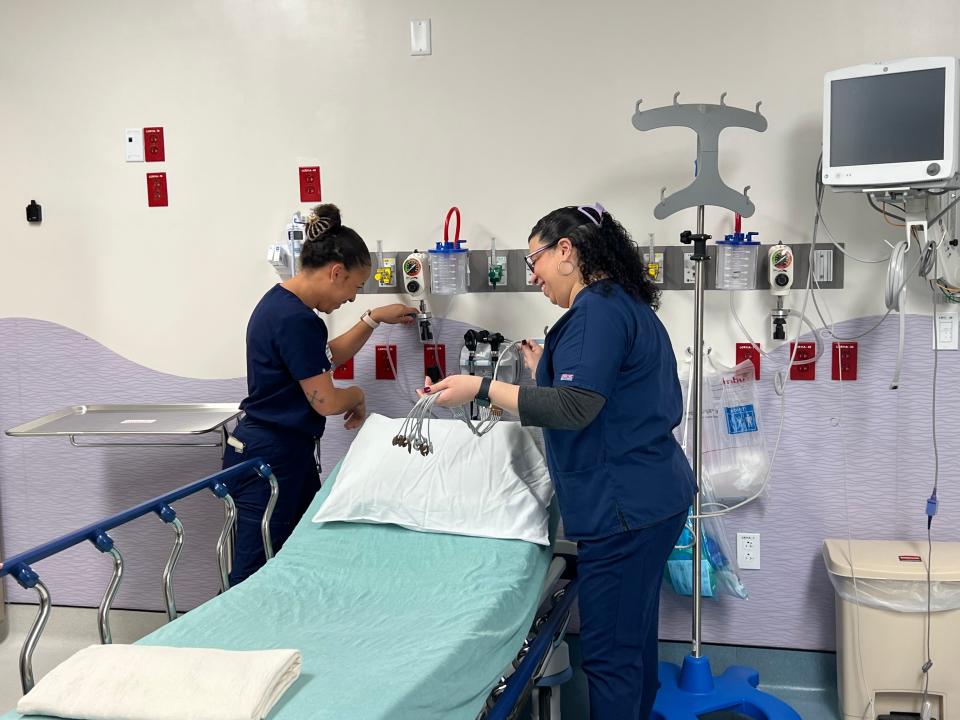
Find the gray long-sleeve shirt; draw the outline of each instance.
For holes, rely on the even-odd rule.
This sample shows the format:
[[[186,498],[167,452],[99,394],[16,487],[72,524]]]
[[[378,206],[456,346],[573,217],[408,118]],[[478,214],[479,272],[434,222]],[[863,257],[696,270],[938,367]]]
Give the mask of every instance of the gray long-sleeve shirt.
[[[531,387],[523,386],[519,388],[518,409],[521,424],[551,429],[574,430],[584,428],[596,418],[605,403],[605,398],[598,393],[574,387]]]

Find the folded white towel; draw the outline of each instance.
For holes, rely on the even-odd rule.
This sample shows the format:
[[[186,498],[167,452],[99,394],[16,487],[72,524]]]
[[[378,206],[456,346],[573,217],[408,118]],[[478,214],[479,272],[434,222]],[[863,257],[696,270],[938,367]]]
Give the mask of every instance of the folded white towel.
[[[111,644],[91,646],[78,652],[44,676],[17,704],[20,714],[37,714],[83,720],[262,720],[300,674],[302,659],[297,650],[233,651],[171,647]]]

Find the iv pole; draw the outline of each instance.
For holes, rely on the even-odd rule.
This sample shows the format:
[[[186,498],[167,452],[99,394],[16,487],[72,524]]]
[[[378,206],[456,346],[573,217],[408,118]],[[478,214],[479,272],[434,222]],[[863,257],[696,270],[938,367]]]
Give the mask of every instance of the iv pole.
[[[713,677],[708,658],[702,656],[702,617],[701,488],[703,456],[703,435],[702,430],[703,386],[704,308],[706,279],[704,265],[708,260],[706,245],[711,236],[705,233],[705,205],[714,205],[727,208],[746,218],[756,211],[745,190],[740,193],[727,186],[720,177],[718,167],[719,132],[728,127],[745,127],[762,133],[767,127],[767,121],[760,113],[760,102],[753,112],[725,105],[725,92],[718,104],[678,104],[679,91],[674,94],[672,105],[641,112],[639,100],[631,122],[637,130],[644,131],[664,127],[685,126],[697,133],[697,170],[694,182],[666,198],[664,188],[653,216],[663,219],[682,209],[697,207],[696,232],[684,231],[680,237],[681,243],[694,245],[691,260],[695,263],[693,372],[694,378],[693,467],[696,483],[692,522],[693,550],[692,570],[693,608],[691,654],[685,658],[681,667],[660,662],[659,673],[660,687],[651,717],[658,720],[697,720],[708,713],[725,710],[747,712],[759,720],[801,720],[799,714],[783,701],[758,690],[759,672],[744,666],[731,666],[721,676]]]
[[[692,630],[692,657],[701,658],[702,574],[701,538],[700,531],[702,464],[703,346],[705,284],[704,263],[708,261],[706,243],[711,236],[704,234],[705,206],[700,204],[697,208],[696,233],[692,235],[688,230],[681,234],[681,242],[685,244],[693,243],[694,249],[691,259],[695,264],[694,312],[694,350],[693,359],[695,416],[693,426],[693,466],[696,482],[692,528],[693,538],[693,607]]]

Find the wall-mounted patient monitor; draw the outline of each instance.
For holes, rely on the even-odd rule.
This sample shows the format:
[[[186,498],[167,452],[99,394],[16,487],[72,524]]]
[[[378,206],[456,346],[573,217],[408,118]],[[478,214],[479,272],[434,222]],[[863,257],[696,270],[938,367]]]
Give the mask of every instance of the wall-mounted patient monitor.
[[[960,187],[958,172],[958,149],[960,134],[960,75],[955,57],[927,57],[856,66],[828,72],[824,77],[822,182],[828,186],[858,188],[891,186],[920,187]]]

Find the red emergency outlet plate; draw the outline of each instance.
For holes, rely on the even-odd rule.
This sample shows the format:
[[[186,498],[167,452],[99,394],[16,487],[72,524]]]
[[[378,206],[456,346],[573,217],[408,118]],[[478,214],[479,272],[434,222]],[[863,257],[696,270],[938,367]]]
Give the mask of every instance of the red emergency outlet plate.
[[[832,352],[832,379],[838,381],[853,381],[857,380],[857,371],[858,343],[854,342],[834,342]]]
[[[812,342],[799,342],[794,356],[794,343],[790,343],[790,351],[793,358],[793,364],[790,369],[790,377],[792,381],[810,381],[815,380],[816,374],[816,364],[814,359],[816,355],[816,344]],[[803,363],[804,360],[809,360],[809,363]]]
[[[334,369],[333,378],[339,380],[350,380],[354,379],[354,362],[353,358],[351,358]]]
[[[375,349],[375,375],[377,380],[395,380],[396,376],[393,369],[398,369],[397,356],[397,345],[377,345]]]
[[[168,205],[167,177],[164,171],[159,173],[147,173],[147,181],[148,203],[148,207],[164,207]]]
[[[300,196],[301,202],[321,202],[320,174],[320,170],[319,166],[302,167],[299,168]]]
[[[755,369],[755,380],[760,380],[760,364],[761,358],[758,348],[751,343],[747,342],[741,342],[736,344],[736,364],[738,365],[747,360],[753,362]]]
[[[164,136],[162,127],[150,127],[143,129],[144,153],[146,162],[161,162],[165,160]]]
[[[442,376],[446,377],[446,369],[445,346],[444,344],[431,345],[424,345],[424,375],[427,376],[427,370],[432,367],[439,367]]]

